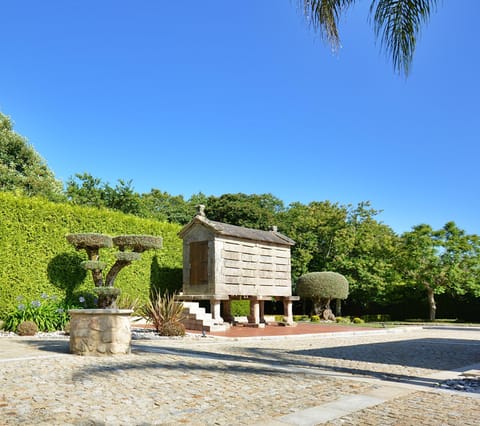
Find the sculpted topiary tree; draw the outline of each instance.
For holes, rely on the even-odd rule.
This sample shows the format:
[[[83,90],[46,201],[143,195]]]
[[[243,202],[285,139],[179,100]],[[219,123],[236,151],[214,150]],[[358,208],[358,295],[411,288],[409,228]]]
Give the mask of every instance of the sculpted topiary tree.
[[[297,282],[297,293],[300,297],[313,300],[313,308],[316,315],[320,315],[324,320],[335,320],[335,317],[330,307],[330,301],[333,299],[346,299],[348,295],[348,283],[345,277],[339,273],[331,272],[313,272],[302,275]]]
[[[162,238],[153,236],[141,235],[122,235],[113,238],[107,235],[92,233],[87,233],[83,234],[70,234],[65,237],[78,250],[85,250],[88,257],[87,261],[82,262],[82,267],[91,271],[95,286],[94,290],[98,297],[98,307],[103,308],[116,308],[116,299],[120,293],[120,289],[114,288],[114,281],[121,269],[130,264],[134,261],[140,259],[143,252],[150,249],[158,249],[162,247]],[[120,251],[115,254],[116,260],[104,278],[103,272],[107,266],[105,262],[100,261],[100,248],[112,248],[114,246],[118,247]]]

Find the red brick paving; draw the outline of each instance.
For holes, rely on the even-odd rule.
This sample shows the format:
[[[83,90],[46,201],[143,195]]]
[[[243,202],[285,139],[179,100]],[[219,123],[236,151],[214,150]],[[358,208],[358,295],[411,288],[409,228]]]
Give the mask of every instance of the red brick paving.
[[[206,332],[207,335],[226,337],[232,338],[241,337],[254,337],[277,336],[312,334],[343,332],[354,331],[373,330],[373,328],[349,326],[344,325],[330,324],[297,323],[297,326],[291,327],[272,325],[268,325],[264,328],[255,328],[251,327],[235,326],[224,332]],[[201,333],[199,332],[190,330],[187,332],[196,333]]]

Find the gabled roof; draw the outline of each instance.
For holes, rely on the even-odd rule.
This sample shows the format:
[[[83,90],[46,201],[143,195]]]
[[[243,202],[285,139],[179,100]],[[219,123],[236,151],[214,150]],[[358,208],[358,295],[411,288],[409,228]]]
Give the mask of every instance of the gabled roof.
[[[203,215],[197,214],[189,223],[182,228],[178,235],[183,238],[190,228],[196,224],[200,224],[211,230],[214,234],[218,235],[227,236],[254,241],[258,241],[291,246],[295,244],[293,240],[282,234],[276,231],[266,231],[243,227],[210,220]]]

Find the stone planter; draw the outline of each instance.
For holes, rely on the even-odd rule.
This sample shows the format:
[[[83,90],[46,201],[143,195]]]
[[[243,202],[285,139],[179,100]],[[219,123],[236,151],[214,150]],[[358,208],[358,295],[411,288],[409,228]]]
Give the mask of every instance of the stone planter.
[[[125,354],[129,354],[131,350],[131,329],[130,316],[133,311],[128,309],[74,309],[69,311],[70,315],[70,352],[77,355],[94,356],[108,356]]]

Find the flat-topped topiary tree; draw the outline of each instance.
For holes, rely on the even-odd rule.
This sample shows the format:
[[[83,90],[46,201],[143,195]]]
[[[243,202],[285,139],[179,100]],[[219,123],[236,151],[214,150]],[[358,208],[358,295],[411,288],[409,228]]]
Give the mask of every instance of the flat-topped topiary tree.
[[[120,295],[120,290],[114,287],[114,281],[121,269],[135,261],[140,259],[143,252],[150,249],[158,249],[162,247],[162,238],[148,235],[124,235],[113,237],[107,235],[94,233],[83,233],[79,234],[67,234],[66,239],[78,250],[85,250],[88,257],[87,261],[82,262],[82,267],[91,271],[95,286],[94,290],[98,297],[97,304],[99,308],[116,308],[116,298]],[[118,247],[120,251],[115,254],[116,260],[104,278],[103,272],[106,268],[107,264],[100,260],[100,249],[113,247],[114,246]]]
[[[335,317],[330,307],[330,301],[333,299],[347,299],[349,289],[348,282],[344,276],[338,273],[325,271],[326,272],[313,272],[302,275],[297,282],[297,294],[301,297],[313,300],[313,309],[316,315],[320,316],[326,320],[335,320]]]

